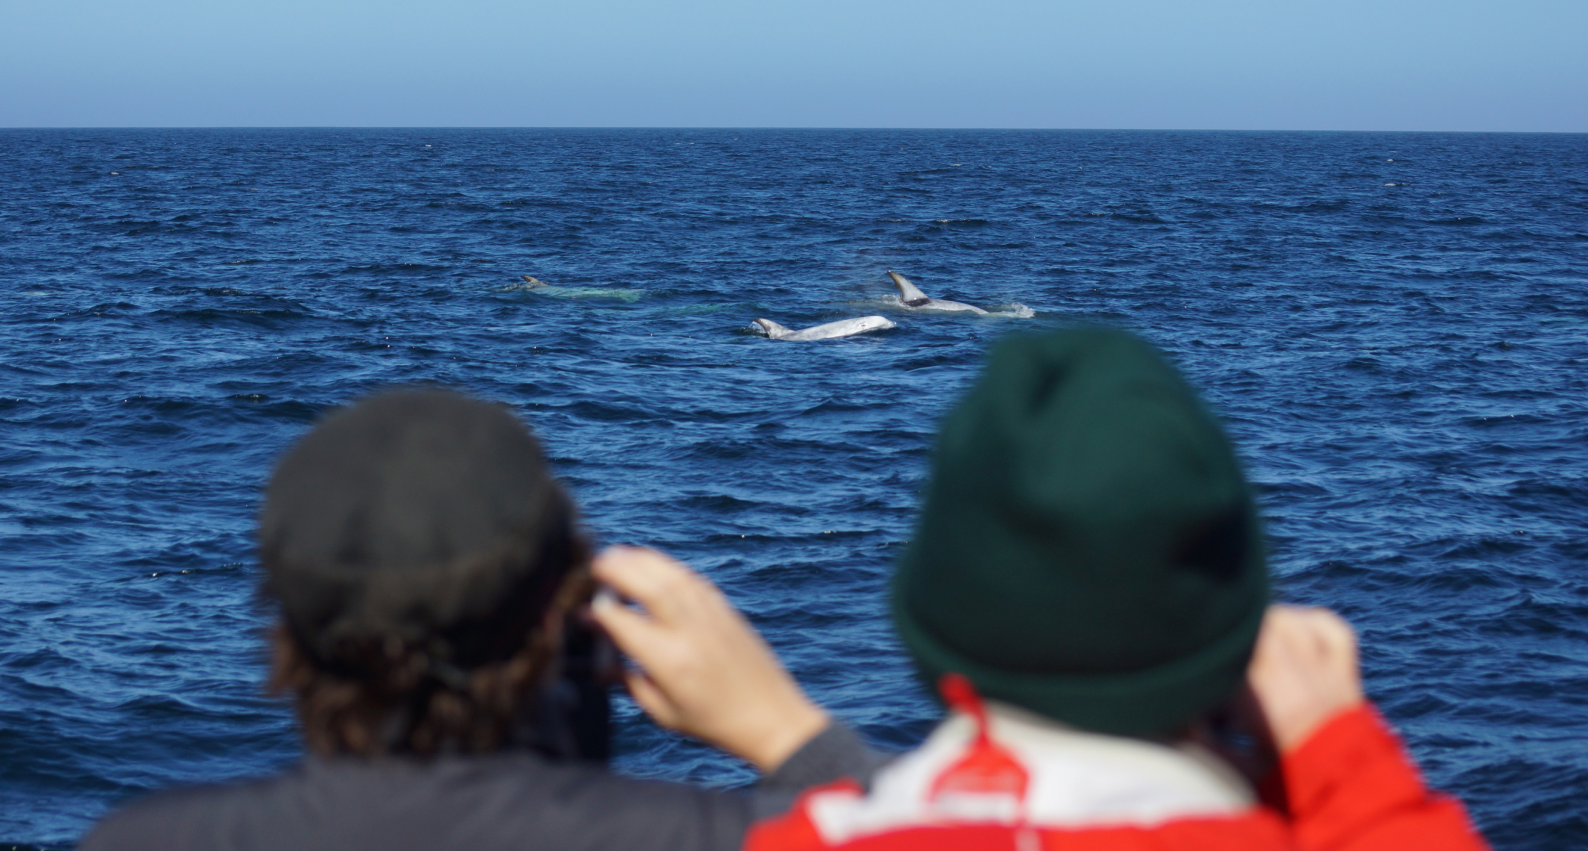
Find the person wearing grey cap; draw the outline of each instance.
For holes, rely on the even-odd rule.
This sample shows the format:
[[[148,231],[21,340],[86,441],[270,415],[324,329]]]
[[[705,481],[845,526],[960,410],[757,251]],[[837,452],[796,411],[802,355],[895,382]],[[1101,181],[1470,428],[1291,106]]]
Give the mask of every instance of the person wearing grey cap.
[[[267,489],[258,530],[264,597],[280,614],[272,635],[271,688],[292,696],[308,754],[295,768],[274,777],[156,794],[108,816],[81,842],[80,849],[343,849],[735,849],[751,823],[784,808],[801,788],[871,771],[878,758],[804,696],[759,637],[710,583],[655,551],[615,547],[593,560],[569,498],[551,475],[535,437],[505,409],[451,391],[412,390],[380,394],[328,416],[281,458]],[[625,676],[638,701],[663,724],[751,761],[764,775],[755,791],[729,793],[609,774],[606,674],[617,678],[599,622],[636,664]],[[609,601],[590,607],[599,580],[637,607]]]

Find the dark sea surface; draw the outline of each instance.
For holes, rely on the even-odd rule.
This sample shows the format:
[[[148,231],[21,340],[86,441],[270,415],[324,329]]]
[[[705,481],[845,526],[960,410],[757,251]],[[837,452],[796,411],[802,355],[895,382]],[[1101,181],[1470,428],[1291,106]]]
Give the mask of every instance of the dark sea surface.
[[[915,743],[934,721],[885,620],[885,579],[912,527],[937,424],[998,336],[1076,322],[1116,323],[1140,331],[1177,361],[1225,419],[1259,488],[1281,598],[1339,607],[1361,630],[1368,687],[1436,785],[1459,794],[1499,849],[1588,848],[1588,135],[648,130],[0,130],[0,845],[67,846],[116,802],[153,788],[272,772],[300,754],[287,705],[264,695],[253,522],[272,459],[328,409],[384,385],[441,382],[510,404],[538,431],[600,540],[657,544],[719,581],[819,700],[889,749]],[[655,729],[623,705],[620,767],[638,774],[736,785],[751,777],[743,766]],[[898,329],[822,343],[774,342],[750,331],[756,316],[794,327],[871,313],[891,317]],[[929,294],[997,309],[991,317],[905,313],[884,270],[903,272]]]

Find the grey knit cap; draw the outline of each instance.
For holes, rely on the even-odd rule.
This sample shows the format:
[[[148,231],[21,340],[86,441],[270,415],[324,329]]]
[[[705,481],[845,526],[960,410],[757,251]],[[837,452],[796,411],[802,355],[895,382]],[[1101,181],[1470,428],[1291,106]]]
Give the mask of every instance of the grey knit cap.
[[[279,599],[288,628],[319,665],[333,671],[347,669],[372,642],[397,641],[424,649],[438,664],[463,669],[505,658],[520,648],[560,581],[574,547],[573,505],[550,474],[538,442],[505,408],[450,391],[429,389],[386,392],[332,413],[282,457],[267,488],[259,532],[266,595]]]

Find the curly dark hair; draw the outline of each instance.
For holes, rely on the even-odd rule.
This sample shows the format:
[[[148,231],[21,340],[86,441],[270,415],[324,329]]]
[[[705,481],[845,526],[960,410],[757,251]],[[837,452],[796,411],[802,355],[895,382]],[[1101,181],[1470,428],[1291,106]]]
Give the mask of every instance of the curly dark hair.
[[[522,632],[518,649],[501,660],[482,664],[465,671],[434,661],[425,647],[391,636],[341,644],[336,672],[318,663],[283,622],[270,628],[271,668],[267,689],[274,694],[293,694],[304,740],[311,753],[370,757],[403,754],[427,757],[445,753],[481,754],[499,750],[509,743],[535,709],[536,692],[554,667],[563,641],[563,625],[572,621],[593,592],[587,546],[555,587],[534,626]]]

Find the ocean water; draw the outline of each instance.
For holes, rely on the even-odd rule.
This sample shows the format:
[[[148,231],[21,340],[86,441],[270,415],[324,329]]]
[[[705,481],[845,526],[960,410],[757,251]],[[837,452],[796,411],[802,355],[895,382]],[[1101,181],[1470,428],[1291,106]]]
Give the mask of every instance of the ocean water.
[[[510,404],[538,431],[600,540],[657,544],[719,581],[816,697],[883,747],[906,748],[930,728],[935,710],[913,681],[885,619],[885,578],[910,533],[938,422],[999,336],[1078,322],[1118,323],[1144,334],[1177,361],[1227,422],[1259,491],[1281,598],[1338,607],[1361,631],[1369,693],[1404,734],[1432,783],[1461,796],[1500,849],[1588,848],[1588,274],[1588,135],[679,130],[0,130],[0,842],[65,847],[115,803],[152,788],[272,772],[300,754],[287,706],[264,695],[252,525],[272,459],[329,408],[390,384],[443,383]],[[619,767],[632,773],[735,785],[751,777],[742,765],[655,729],[621,706]],[[795,328],[873,312],[896,321],[897,329],[819,344],[769,341],[750,330],[758,316]],[[998,309],[992,317],[905,313],[893,295],[885,270],[901,271],[931,295]]]

